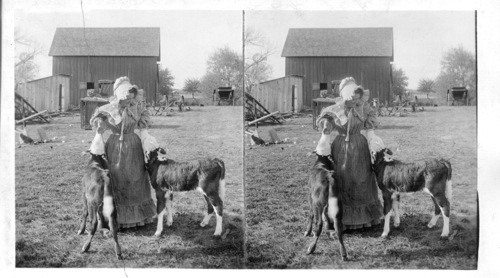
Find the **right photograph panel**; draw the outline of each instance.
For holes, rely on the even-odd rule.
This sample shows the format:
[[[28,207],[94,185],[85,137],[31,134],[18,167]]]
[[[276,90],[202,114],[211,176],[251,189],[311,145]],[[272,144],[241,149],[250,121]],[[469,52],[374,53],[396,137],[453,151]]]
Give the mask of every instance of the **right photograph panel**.
[[[244,11],[245,107],[245,167],[246,263],[247,268],[418,269],[477,269],[478,228],[477,171],[476,11],[362,12],[332,11]]]

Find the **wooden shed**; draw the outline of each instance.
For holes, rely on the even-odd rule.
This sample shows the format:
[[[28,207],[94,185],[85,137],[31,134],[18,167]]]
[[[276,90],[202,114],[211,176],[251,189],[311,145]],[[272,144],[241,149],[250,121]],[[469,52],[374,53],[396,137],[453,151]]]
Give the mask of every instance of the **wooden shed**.
[[[49,112],[62,111],[66,111],[69,109],[70,99],[70,95],[69,91],[70,85],[70,77],[66,75],[55,75],[19,84],[16,92],[25,99],[38,111],[48,110]]]
[[[320,90],[328,90],[331,94],[333,87],[331,81],[343,79],[350,76],[354,77],[357,83],[370,90],[371,98],[375,97],[382,101],[390,101],[391,97],[392,75],[391,63],[393,59],[393,28],[305,28],[295,29],[291,28],[288,33],[281,56],[285,58],[285,74],[303,76],[303,98],[304,106],[311,106],[312,99],[320,97]]]
[[[75,106],[79,105],[80,99],[86,96],[87,89],[97,89],[98,80],[108,79],[113,80],[122,76],[128,76],[132,83],[144,89],[147,103],[156,102],[156,93],[158,89],[159,77],[158,61],[160,60],[160,28],[57,28],[48,55],[53,57],[52,75],[63,74],[71,76],[70,87],[70,103]]]
[[[262,82],[252,87],[251,95],[271,112],[278,111],[282,113],[293,112],[295,113],[301,111],[303,107],[303,100],[302,77],[298,76],[287,76]]]

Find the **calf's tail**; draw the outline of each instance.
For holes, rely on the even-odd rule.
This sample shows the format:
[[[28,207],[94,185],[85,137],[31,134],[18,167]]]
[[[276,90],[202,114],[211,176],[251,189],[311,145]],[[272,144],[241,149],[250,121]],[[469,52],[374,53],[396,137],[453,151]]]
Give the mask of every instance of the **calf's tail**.
[[[449,202],[451,203],[452,197],[452,169],[451,164],[449,161],[445,160],[443,160],[443,162],[447,169],[447,179],[446,184],[445,195]]]
[[[219,193],[219,197],[224,201],[225,197],[225,184],[226,186],[225,179],[225,165],[223,161],[219,159],[214,159],[214,160],[219,166],[221,170],[220,171]]]
[[[328,220],[329,224],[334,223],[334,220],[340,212],[339,201],[338,197],[335,190],[335,184],[333,176],[333,171],[329,171],[327,176],[328,180],[328,208],[327,212]]]

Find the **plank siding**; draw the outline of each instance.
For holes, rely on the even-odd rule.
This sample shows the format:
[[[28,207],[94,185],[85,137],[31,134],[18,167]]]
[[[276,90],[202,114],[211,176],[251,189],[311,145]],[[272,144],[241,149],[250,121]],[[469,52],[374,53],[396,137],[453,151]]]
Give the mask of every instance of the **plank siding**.
[[[303,109],[302,85],[302,77],[288,76],[264,82],[263,82],[252,87],[251,94],[258,101],[271,112],[279,111],[282,113],[292,112],[292,86],[295,85],[297,97],[297,112]]]
[[[60,74],[71,75],[70,88],[70,104],[77,107],[80,103],[80,99],[86,95],[86,90],[79,90],[79,82],[93,82],[96,89],[98,85],[98,80],[108,79],[113,80],[119,77],[126,76],[130,78],[132,84],[136,84],[139,88],[144,89],[147,102],[155,102],[158,85],[158,74],[157,57],[124,57],[102,56],[53,56],[53,75]]]
[[[18,88],[17,93],[27,100],[37,111],[47,110],[51,112],[59,111],[59,96],[60,85],[62,85],[62,110],[65,111],[69,110],[70,98],[69,90],[70,84],[70,76],[59,76],[52,76],[32,81],[19,85]]]
[[[286,57],[285,64],[285,71],[286,75],[296,75],[303,76],[303,101],[305,107],[311,107],[312,99],[319,97],[319,90],[312,91],[312,83],[328,83],[329,89],[331,80],[339,80],[350,76],[354,77],[357,83],[365,88],[370,90],[371,98],[377,97],[383,102],[391,100],[390,93],[391,73],[391,64],[390,66],[391,57]]]

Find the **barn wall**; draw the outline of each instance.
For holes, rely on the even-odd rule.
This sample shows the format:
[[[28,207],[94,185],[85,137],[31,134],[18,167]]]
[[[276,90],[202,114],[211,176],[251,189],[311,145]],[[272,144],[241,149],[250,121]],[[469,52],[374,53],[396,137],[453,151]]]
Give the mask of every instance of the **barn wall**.
[[[297,112],[303,109],[302,93],[302,78],[300,77],[287,76],[287,77],[277,79],[261,83],[253,87],[251,92],[252,96],[271,112],[278,111],[283,113],[288,112],[292,112],[292,85],[295,85],[297,96]]]
[[[67,112],[70,102],[70,95],[69,91],[70,85],[70,77],[66,76],[52,76],[45,78],[36,80],[22,84],[18,88],[18,93],[24,98],[38,111],[48,110],[50,112],[59,111],[59,90],[61,84],[62,86],[62,110]]]
[[[71,96],[70,103],[75,106],[79,105],[80,99],[86,95],[86,90],[79,90],[79,82],[94,82],[96,89],[98,80],[108,79],[113,80],[119,77],[126,76],[130,78],[132,84],[136,84],[139,88],[144,89],[147,103],[155,101],[158,81],[158,74],[157,57],[103,57],[67,56],[53,56],[53,74],[64,74],[71,75],[70,94]]]
[[[311,107],[312,99],[319,97],[319,90],[312,91],[312,83],[327,83],[330,90],[332,80],[339,80],[350,76],[354,77],[357,83],[370,90],[371,98],[376,97],[383,101],[390,101],[390,92],[391,72],[390,57],[286,57],[285,70],[286,75],[296,75],[303,76],[303,96],[304,106]]]

